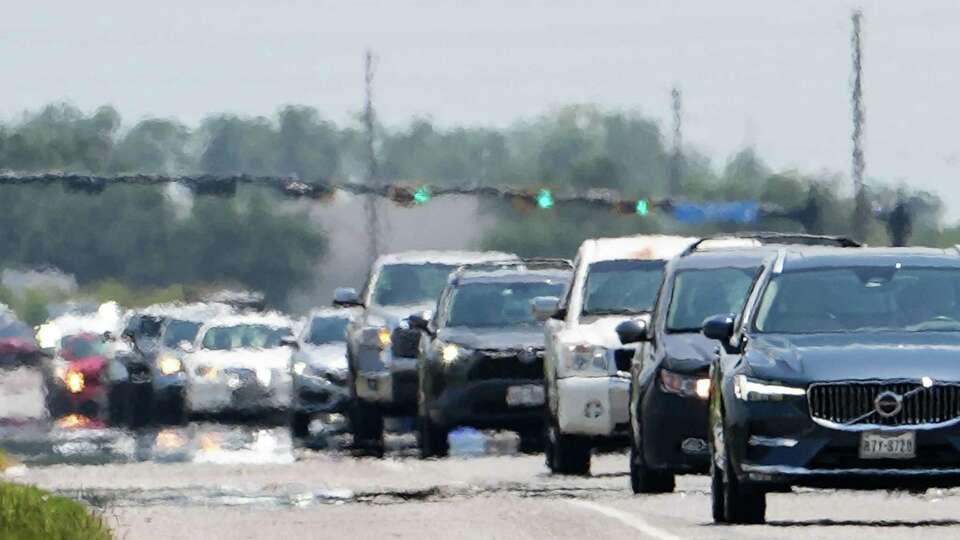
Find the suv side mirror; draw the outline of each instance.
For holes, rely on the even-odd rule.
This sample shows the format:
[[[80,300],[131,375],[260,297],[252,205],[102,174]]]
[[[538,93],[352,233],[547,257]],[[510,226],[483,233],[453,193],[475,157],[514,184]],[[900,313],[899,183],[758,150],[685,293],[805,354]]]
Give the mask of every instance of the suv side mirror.
[[[294,350],[299,350],[300,348],[298,340],[293,336],[283,336],[280,341],[281,345],[290,348]]]
[[[617,326],[615,330],[622,345],[649,341],[647,321],[640,319],[628,320],[621,323]]]
[[[715,315],[706,319],[703,323],[702,332],[704,336],[711,339],[720,341],[725,344],[728,344],[734,333],[735,315],[727,314]]]
[[[427,318],[425,312],[420,314],[414,314],[409,316],[407,320],[410,328],[418,330],[429,333],[429,322]]]
[[[333,305],[346,307],[355,306],[363,306],[358,293],[354,288],[344,287],[335,289],[334,294]]]
[[[544,296],[540,297],[535,297],[531,302],[531,310],[533,315],[536,320],[542,322],[552,317],[554,317],[559,310],[559,298],[551,296]]]

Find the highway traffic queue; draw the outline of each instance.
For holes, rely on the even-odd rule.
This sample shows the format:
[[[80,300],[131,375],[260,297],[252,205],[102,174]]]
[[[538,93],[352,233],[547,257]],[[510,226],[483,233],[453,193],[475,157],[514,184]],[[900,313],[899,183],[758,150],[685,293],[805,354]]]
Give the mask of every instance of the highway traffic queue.
[[[960,352],[960,249],[865,247],[841,237],[753,232],[702,239],[659,235],[585,240],[574,260],[532,259],[491,252],[408,252],[378,257],[362,292],[343,287],[334,293],[334,307],[316,310],[300,324],[282,315],[213,302],[195,306],[159,306],[128,315],[120,338],[83,332],[59,338],[48,380],[50,412],[100,404],[120,423],[179,422],[200,415],[283,413],[298,440],[329,433],[351,433],[353,447],[366,455],[383,456],[385,416],[415,417],[421,457],[447,456],[452,431],[465,427],[518,432],[522,452],[543,454],[552,473],[587,475],[596,450],[629,448],[630,484],[634,494],[672,492],[677,474],[710,474],[715,523],[763,523],[767,493],[789,491],[793,486],[909,490],[960,485],[960,372],[954,362]]]

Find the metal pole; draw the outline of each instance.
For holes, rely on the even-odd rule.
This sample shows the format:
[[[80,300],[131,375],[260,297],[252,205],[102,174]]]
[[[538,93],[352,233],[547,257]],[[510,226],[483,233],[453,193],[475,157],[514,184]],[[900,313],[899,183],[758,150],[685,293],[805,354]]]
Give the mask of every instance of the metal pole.
[[[669,184],[667,188],[669,198],[675,197],[678,193],[680,189],[682,169],[682,95],[680,89],[675,85],[671,92],[673,119],[673,143],[672,154],[670,164],[670,175]]]
[[[368,49],[365,54],[365,69],[364,73],[365,87],[365,105],[363,117],[366,135],[366,142],[368,157],[368,166],[366,182],[370,185],[376,187],[379,183],[378,166],[375,147],[375,117],[372,91],[374,72],[372,52]],[[366,197],[365,206],[367,221],[368,249],[368,255],[371,265],[379,254],[379,218],[377,210],[377,195],[371,194]]]
[[[859,240],[865,240],[868,232],[869,206],[864,184],[865,160],[863,146],[863,139],[865,119],[865,108],[863,102],[862,79],[862,52],[861,29],[862,12],[856,9],[852,15],[852,35],[851,39],[853,68],[852,95],[851,97],[853,129],[852,138],[853,145],[852,158],[852,176],[854,187],[855,205],[853,229],[854,237]]]

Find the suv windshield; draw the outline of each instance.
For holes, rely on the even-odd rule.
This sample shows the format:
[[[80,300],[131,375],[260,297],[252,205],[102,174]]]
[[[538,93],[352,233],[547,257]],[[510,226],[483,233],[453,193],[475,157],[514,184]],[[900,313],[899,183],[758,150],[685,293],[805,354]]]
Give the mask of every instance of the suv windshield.
[[[699,332],[705,319],[714,315],[741,312],[757,272],[755,268],[722,268],[678,271],[675,276],[666,323],[666,331],[671,332]]]
[[[757,313],[755,328],[758,332],[777,333],[828,333],[882,331],[960,331],[960,268],[909,268],[897,269],[892,266],[874,267],[823,268],[785,273],[774,277],[766,288]]]
[[[204,349],[215,350],[229,350],[239,348],[257,348],[262,349],[275,348],[281,346],[281,338],[292,335],[291,329],[284,327],[278,328],[265,325],[238,325],[234,326],[210,328],[204,335],[202,345]]]
[[[318,345],[330,343],[344,342],[349,319],[342,317],[317,317],[312,319],[309,331],[305,341],[310,344]]]
[[[543,282],[504,282],[468,283],[459,287],[452,292],[445,326],[490,327],[498,327],[541,324],[533,316],[530,303],[537,296],[561,296],[567,284],[561,281],[545,281]]]
[[[592,263],[589,267],[585,287],[582,315],[635,314],[652,310],[662,279],[663,271],[665,265],[664,261],[635,260],[615,260]]]
[[[197,322],[180,320],[170,320],[163,329],[162,338],[162,342],[165,347],[172,348],[185,341],[191,343],[196,339],[197,332],[200,330],[201,323]]]
[[[393,264],[382,267],[373,292],[373,304],[386,306],[415,304],[430,301],[435,301],[443,289],[451,272],[456,268],[452,265],[434,264]]]

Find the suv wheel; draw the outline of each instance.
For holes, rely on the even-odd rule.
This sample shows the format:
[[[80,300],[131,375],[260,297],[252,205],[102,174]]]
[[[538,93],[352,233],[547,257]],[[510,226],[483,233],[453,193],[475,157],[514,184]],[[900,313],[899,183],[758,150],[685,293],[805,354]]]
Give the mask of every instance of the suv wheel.
[[[675,476],[671,472],[655,470],[647,467],[642,455],[642,451],[638,449],[636,444],[632,444],[630,455],[630,473],[631,487],[634,494],[670,493],[674,491],[675,487]]]
[[[428,415],[418,415],[418,428],[420,455],[422,459],[447,456],[449,448],[448,445],[447,430],[435,425],[430,419]]]
[[[713,518],[715,523],[744,524],[761,524],[765,522],[766,500],[765,493],[760,489],[740,483],[733,470],[731,461],[721,434],[715,442],[713,452],[723,452],[723,466],[719,467],[711,454],[711,486]]]
[[[382,413],[377,406],[360,400],[355,400],[351,412],[351,423],[354,439],[353,443],[355,448],[369,455],[382,458],[384,450],[383,435],[384,429]]]
[[[547,463],[553,473],[576,475],[589,475],[591,463],[591,445],[588,438],[562,434],[555,422],[552,420],[548,428],[546,445]]]

